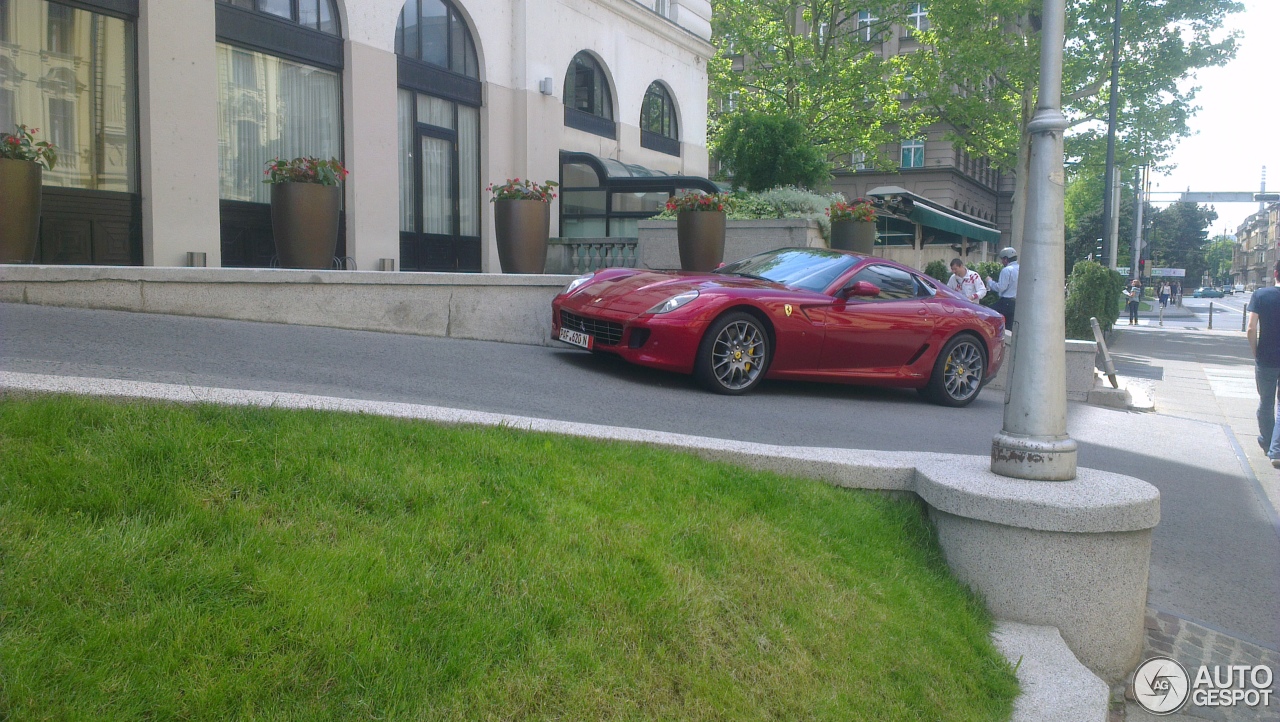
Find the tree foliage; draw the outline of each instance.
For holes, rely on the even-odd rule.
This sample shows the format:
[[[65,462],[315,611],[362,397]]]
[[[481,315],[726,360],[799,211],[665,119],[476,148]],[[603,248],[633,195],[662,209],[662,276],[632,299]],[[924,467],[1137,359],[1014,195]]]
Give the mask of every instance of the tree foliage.
[[[734,138],[724,123],[738,110],[769,113],[798,121],[807,130],[810,141],[829,156],[839,157],[862,151],[871,165],[888,163],[876,155],[880,146],[900,140],[929,121],[920,110],[901,101],[908,84],[904,57],[880,58],[880,37],[894,24],[903,24],[905,3],[884,0],[713,0],[713,40],[720,52],[708,64],[711,97],[710,134],[713,153]],[[877,19],[873,25],[860,28],[858,19],[860,10]]]
[[[1208,231],[1218,214],[1210,207],[1187,202],[1178,202],[1152,213],[1147,242],[1150,251],[1147,255],[1155,267],[1186,268],[1185,285],[1198,285],[1207,268],[1205,250],[1208,240]]]
[[[1227,283],[1230,279],[1235,244],[1228,236],[1218,236],[1207,243],[1204,248],[1206,271],[1211,277],[1215,283]]]
[[[804,126],[793,118],[760,112],[739,112],[731,116],[725,126],[725,136],[717,150],[724,171],[730,173],[734,189],[745,187],[749,191],[759,191],[780,186],[797,186],[812,188],[828,180],[830,176],[830,169],[824,153],[809,142]]]
[[[910,70],[916,76],[921,99],[936,117],[954,125],[956,138],[966,149],[991,158],[1000,168],[1014,168],[1019,144],[1034,111],[1038,84],[1040,0],[933,0],[928,5],[931,27],[923,38],[928,47],[912,55]],[[1199,88],[1186,82],[1197,69],[1224,64],[1235,56],[1237,35],[1221,32],[1227,15],[1244,10],[1235,0],[1166,0],[1162,2],[1125,2],[1122,11],[1118,158],[1158,164],[1165,160],[1181,138],[1191,133],[1187,122],[1196,109],[1194,101]],[[1100,166],[1105,150],[1114,0],[1076,0],[1068,4],[1063,71],[1063,107],[1072,125],[1067,142],[1068,157]]]
[[[1095,316],[1104,330],[1109,330],[1119,317],[1121,292],[1124,285],[1124,277],[1094,261],[1077,262],[1068,279],[1068,292],[1065,308],[1067,337],[1076,339],[1089,340],[1094,339],[1090,318]]]

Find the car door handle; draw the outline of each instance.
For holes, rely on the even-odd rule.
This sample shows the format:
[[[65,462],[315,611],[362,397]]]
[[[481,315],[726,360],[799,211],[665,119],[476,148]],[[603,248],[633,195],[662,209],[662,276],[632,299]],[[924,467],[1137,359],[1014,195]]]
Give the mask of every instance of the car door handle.
[[[929,312],[928,311],[928,310],[924,308],[921,308],[917,310],[917,314],[921,316],[927,316]]]

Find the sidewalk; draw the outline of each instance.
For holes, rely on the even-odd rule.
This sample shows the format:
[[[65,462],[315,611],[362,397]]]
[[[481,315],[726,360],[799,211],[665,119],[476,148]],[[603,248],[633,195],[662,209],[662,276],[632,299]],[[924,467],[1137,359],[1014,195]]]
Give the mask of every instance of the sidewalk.
[[[1257,443],[1256,411],[1258,403],[1253,371],[1253,358],[1245,334],[1239,331],[1239,311],[1215,314],[1215,330],[1207,330],[1207,314],[1170,306],[1164,314],[1162,328],[1158,313],[1142,313],[1140,326],[1118,325],[1110,346],[1119,373],[1129,384],[1144,386],[1154,399],[1155,415],[1193,420],[1221,426],[1232,441],[1240,468],[1229,470],[1223,460],[1223,472],[1242,473],[1249,477],[1269,525],[1250,525],[1242,518],[1239,526],[1268,526],[1280,536],[1275,509],[1280,505],[1280,475]],[[1274,640],[1243,639],[1237,632],[1216,627],[1217,618],[1207,623],[1159,609],[1161,596],[1153,591],[1147,622],[1147,638],[1143,657],[1173,656],[1194,672],[1197,665],[1268,664],[1274,669],[1280,661]],[[1158,718],[1183,721],[1280,720],[1280,705],[1274,702],[1267,709],[1185,707],[1179,714]],[[1156,720],[1129,701],[1123,717],[1116,715],[1111,719]],[[1227,535],[1242,532],[1228,527],[1232,521],[1215,518],[1212,533]],[[1280,600],[1272,600],[1271,614],[1280,616]],[[1208,442],[1191,438],[1177,441],[1192,444]],[[1191,480],[1195,484],[1213,483],[1207,479]],[[1233,559],[1223,558],[1220,563],[1231,566]],[[1231,598],[1238,590],[1221,590]],[[1272,578],[1280,577],[1280,569],[1273,569]],[[1152,440],[1153,447],[1168,440]]]

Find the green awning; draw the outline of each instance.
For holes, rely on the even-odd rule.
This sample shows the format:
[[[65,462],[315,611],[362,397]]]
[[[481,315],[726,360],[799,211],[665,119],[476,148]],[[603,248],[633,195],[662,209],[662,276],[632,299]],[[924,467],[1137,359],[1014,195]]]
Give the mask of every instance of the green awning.
[[[926,227],[930,227],[982,242],[998,244],[1000,240],[1000,234],[998,230],[982,226],[952,215],[947,214],[917,203],[907,217],[914,222]]]

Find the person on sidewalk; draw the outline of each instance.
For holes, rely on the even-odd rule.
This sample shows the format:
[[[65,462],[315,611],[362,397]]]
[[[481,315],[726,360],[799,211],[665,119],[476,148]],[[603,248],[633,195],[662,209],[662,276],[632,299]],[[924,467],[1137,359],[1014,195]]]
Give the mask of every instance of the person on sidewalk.
[[[969,270],[962,259],[956,257],[950,263],[951,276],[947,283],[948,287],[958,292],[967,300],[973,303],[979,304],[988,291],[979,274],[975,271]]]
[[[1273,285],[1255,290],[1247,305],[1248,317],[1247,337],[1255,356],[1255,382],[1260,399],[1257,414],[1259,430],[1258,442],[1271,458],[1273,466],[1280,468],[1280,439],[1276,438],[1277,386],[1280,381],[1280,287]],[[1280,284],[1280,260],[1273,269],[1273,279]]]
[[[999,298],[992,308],[1003,315],[1006,320],[1006,328],[1011,330],[1014,322],[1019,268],[1017,251],[1011,247],[1006,247],[998,252],[997,257],[1003,267],[997,281],[989,276],[986,280],[988,289],[999,294]]]
[[[1161,308],[1166,308],[1170,298],[1171,286],[1167,283],[1160,283],[1158,295]]]
[[[1135,279],[1131,282],[1130,288],[1124,290],[1123,293],[1127,300],[1127,308],[1129,315],[1129,325],[1138,325],[1138,317],[1143,290],[1139,280]]]

